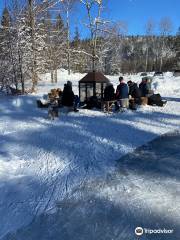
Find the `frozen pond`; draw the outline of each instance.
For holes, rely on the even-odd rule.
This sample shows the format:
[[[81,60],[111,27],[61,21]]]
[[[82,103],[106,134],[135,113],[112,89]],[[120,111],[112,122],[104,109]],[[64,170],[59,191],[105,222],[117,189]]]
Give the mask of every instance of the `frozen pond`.
[[[166,135],[155,140],[118,160],[117,165],[116,172],[107,175],[105,179],[98,177],[93,180],[86,180],[82,185],[75,189],[71,196],[67,196],[62,202],[58,202],[56,208],[52,209],[36,218],[31,224],[20,229],[15,233],[8,234],[2,239],[25,240],[48,239],[56,240],[60,239],[65,240],[130,240],[137,239],[179,240],[180,232],[180,135],[177,133],[170,135]],[[161,234],[144,234],[138,239],[133,230],[137,227],[149,229],[173,230],[173,233]]]

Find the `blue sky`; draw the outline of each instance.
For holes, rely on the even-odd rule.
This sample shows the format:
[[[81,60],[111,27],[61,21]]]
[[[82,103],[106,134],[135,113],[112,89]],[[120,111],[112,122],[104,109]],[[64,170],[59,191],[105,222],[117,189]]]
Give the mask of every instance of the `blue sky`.
[[[169,17],[173,24],[173,29],[172,34],[176,33],[177,30],[180,25],[180,0],[105,0],[107,3],[105,17],[114,21],[123,21],[127,24],[128,28],[128,33],[134,35],[141,35],[145,33],[145,26],[146,22],[150,19],[154,20],[156,27],[155,31],[158,33],[158,25],[160,21],[163,17]],[[81,30],[83,29],[80,23],[85,17],[81,8],[77,6],[73,14],[73,19],[72,30],[77,25],[81,31],[81,36],[85,36],[87,34],[86,30]],[[0,0],[0,12],[3,9],[5,0]]]
[[[109,17],[115,20],[121,20],[125,21],[128,25],[128,29],[130,34],[144,34],[145,30],[145,25],[148,20],[149,19],[153,19],[156,24],[156,33],[158,30],[158,25],[161,19],[165,17],[169,17],[171,20],[173,24],[173,32],[176,32],[178,27],[180,26],[180,0],[110,0],[108,5],[109,9]]]

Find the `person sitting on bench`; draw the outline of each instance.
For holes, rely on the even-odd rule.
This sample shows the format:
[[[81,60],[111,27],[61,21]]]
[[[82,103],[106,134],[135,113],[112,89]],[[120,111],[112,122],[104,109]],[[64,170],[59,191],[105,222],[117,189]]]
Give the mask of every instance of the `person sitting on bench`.
[[[128,81],[127,83],[129,87],[129,96],[130,96],[134,99],[134,103],[139,104],[141,104],[141,92],[136,83],[131,81]]]

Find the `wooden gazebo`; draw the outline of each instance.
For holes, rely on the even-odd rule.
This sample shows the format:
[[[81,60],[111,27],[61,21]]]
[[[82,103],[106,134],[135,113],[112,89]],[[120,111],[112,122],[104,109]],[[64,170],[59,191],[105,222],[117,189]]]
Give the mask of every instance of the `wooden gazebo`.
[[[92,71],[94,72],[90,72],[84,77],[79,81],[79,93],[80,101],[83,102],[87,101],[89,98],[93,96],[98,98],[99,99],[103,99],[104,90],[107,84],[110,83],[109,79],[106,77],[100,72]]]

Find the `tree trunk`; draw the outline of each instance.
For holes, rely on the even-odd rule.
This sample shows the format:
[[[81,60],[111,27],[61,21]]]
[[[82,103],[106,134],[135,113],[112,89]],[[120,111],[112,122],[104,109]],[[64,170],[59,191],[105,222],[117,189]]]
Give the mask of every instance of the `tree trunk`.
[[[163,57],[161,55],[160,62],[160,71],[162,71],[163,59]]]
[[[148,63],[149,53],[149,48],[147,47],[146,51],[146,55],[145,68],[145,72],[147,72]]]
[[[54,76],[53,69],[51,69],[51,83],[54,83]]]
[[[160,64],[160,71],[162,71],[163,61],[163,53],[165,44],[164,39],[164,35],[163,37],[162,41],[163,39],[162,44],[161,51]]]
[[[31,91],[34,92],[36,91],[37,83],[37,76],[36,72],[33,71],[32,80],[32,86]]]
[[[55,83],[57,83],[57,68],[56,66],[54,75]]]
[[[10,51],[10,61],[12,65],[13,71],[13,82],[15,85],[17,91],[18,87],[18,83],[16,73],[16,66],[15,65],[13,53],[11,41],[13,40],[10,38],[10,32],[8,32],[8,44]]]
[[[69,27],[70,29],[69,15],[69,11],[67,8],[66,16],[67,18],[66,22],[67,20],[67,57],[68,71],[68,75],[70,75],[70,31]]]
[[[29,0],[29,13],[30,21],[31,33],[32,49],[33,56],[32,65],[32,92],[34,92],[36,88],[37,84],[37,81],[38,77],[37,79],[36,67],[36,63],[35,46],[35,21],[33,11],[33,1],[35,0]]]
[[[19,63],[20,71],[21,85],[22,92],[24,95],[25,91],[25,87],[23,75],[22,64],[22,60],[19,49],[18,50],[18,55]]]

